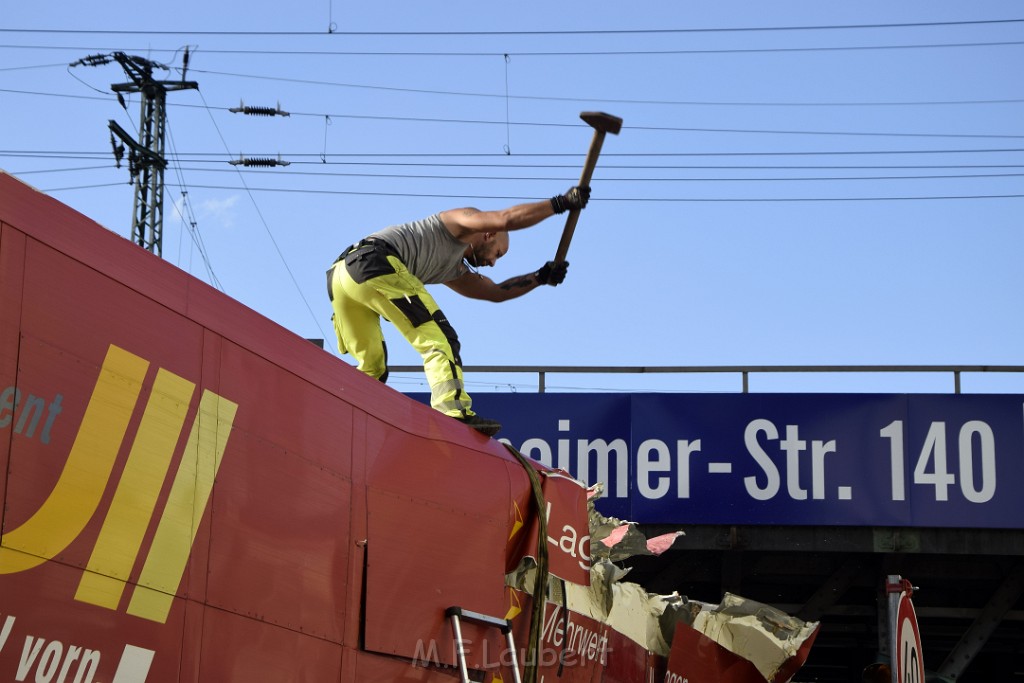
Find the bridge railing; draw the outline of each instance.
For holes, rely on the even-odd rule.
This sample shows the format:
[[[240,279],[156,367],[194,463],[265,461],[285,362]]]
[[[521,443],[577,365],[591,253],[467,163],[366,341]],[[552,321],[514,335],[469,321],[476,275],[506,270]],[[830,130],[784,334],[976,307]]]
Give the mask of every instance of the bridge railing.
[[[750,376],[756,374],[773,374],[882,373],[949,374],[952,381],[954,393],[961,394],[961,375],[969,373],[1024,373],[1024,366],[1010,365],[787,365],[769,366],[765,365],[689,366],[573,366],[551,365],[466,365],[463,369],[466,376],[477,374],[521,374],[536,375],[538,392],[545,393],[549,375],[581,374],[594,375],[711,374],[735,374],[741,378],[743,393],[748,393]],[[422,373],[422,365],[396,365],[389,368],[392,373]]]

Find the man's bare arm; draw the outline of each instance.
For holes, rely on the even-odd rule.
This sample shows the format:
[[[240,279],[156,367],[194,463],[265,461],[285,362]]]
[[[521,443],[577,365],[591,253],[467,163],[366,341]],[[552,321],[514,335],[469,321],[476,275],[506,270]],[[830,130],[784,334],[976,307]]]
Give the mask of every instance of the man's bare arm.
[[[460,240],[474,233],[489,232],[506,232],[530,227],[553,215],[554,211],[549,200],[521,204],[497,211],[481,211],[471,207],[442,211],[440,217],[453,236]]]
[[[496,283],[488,277],[475,273],[469,272],[454,280],[444,283],[458,293],[465,297],[495,302],[502,302],[519,297],[535,289],[541,284],[535,272],[512,277],[500,283]]]

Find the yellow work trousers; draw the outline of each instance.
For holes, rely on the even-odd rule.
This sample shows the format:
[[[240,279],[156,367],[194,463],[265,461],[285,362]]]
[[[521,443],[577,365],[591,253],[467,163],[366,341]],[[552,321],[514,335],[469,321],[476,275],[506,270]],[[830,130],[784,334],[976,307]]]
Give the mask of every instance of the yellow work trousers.
[[[385,382],[388,374],[386,348],[380,318],[389,320],[422,357],[425,373],[430,385],[432,407],[448,416],[461,417],[473,415],[470,396],[465,392],[457,335],[420,280],[411,273],[397,256],[377,250],[363,248],[341,258],[328,272],[328,286],[334,312],[333,320],[340,353],[350,353],[357,362],[359,371]]]

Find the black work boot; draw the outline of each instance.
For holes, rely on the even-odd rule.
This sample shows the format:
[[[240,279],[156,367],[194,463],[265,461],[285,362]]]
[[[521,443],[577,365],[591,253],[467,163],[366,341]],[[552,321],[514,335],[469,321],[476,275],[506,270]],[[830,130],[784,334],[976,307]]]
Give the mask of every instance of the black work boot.
[[[453,418],[471,427],[481,433],[487,436],[494,436],[501,428],[501,424],[494,420],[488,419],[474,414],[467,416]]]

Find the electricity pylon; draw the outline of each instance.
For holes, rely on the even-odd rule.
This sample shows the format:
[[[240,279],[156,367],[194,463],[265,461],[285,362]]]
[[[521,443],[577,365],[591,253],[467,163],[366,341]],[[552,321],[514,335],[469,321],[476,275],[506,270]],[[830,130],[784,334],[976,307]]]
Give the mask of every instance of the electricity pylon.
[[[140,57],[127,55],[123,52],[89,57],[74,63],[97,66],[115,59],[129,76],[130,82],[112,84],[111,88],[124,107],[123,93],[139,93],[142,102],[138,137],[137,142],[113,120],[109,122],[112,144],[114,134],[129,148],[129,169],[135,187],[132,223],[132,239],[139,245],[157,255],[162,257],[162,238],[165,159],[164,155],[166,124],[166,96],[168,92],[189,89],[198,89],[198,83],[184,80],[188,64],[188,51],[186,47],[181,80],[155,80],[152,69],[167,67]],[[115,154],[119,165],[125,149],[115,144]]]

